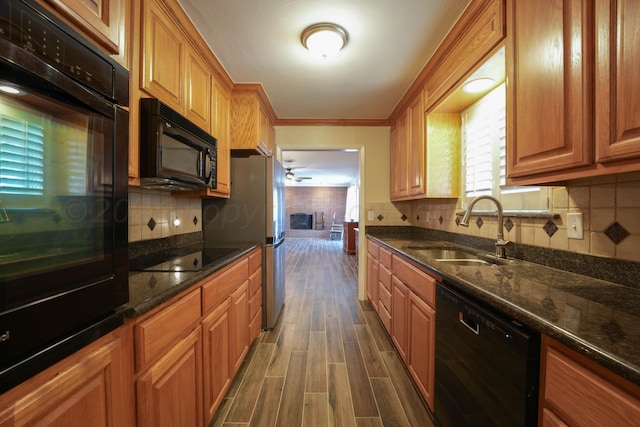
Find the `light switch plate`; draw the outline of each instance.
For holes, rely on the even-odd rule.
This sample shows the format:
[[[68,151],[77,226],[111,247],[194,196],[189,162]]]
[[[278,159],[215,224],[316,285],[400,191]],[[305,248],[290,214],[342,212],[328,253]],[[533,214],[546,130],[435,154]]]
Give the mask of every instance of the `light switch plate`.
[[[570,239],[576,239],[580,240],[584,239],[583,220],[583,213],[567,213],[567,237]]]
[[[374,219],[374,212],[373,210],[369,210],[367,213],[367,220],[369,221],[373,221]]]

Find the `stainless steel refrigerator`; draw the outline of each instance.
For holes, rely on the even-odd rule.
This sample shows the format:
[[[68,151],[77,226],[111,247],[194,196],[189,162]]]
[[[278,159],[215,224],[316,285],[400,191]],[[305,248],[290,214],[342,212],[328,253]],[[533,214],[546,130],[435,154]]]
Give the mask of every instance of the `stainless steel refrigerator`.
[[[216,200],[210,199],[203,200],[203,228],[205,244],[210,247],[222,243],[226,245],[235,241],[252,241],[261,242],[263,249],[263,329],[270,329],[274,327],[284,304],[285,292],[284,262],[285,258],[284,235],[285,225],[284,188],[285,170],[277,160],[270,156],[231,157],[231,199]]]

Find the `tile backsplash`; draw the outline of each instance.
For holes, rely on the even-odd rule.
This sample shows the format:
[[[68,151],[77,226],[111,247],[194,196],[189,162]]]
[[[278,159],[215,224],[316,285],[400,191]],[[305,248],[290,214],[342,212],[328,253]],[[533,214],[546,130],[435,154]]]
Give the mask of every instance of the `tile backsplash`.
[[[628,261],[640,262],[640,173],[594,178],[573,182],[565,187],[555,187],[551,188],[553,219],[505,217],[505,239],[518,243]],[[365,210],[374,212],[374,221],[367,221],[367,225],[381,225],[386,226],[407,225],[495,239],[497,232],[497,216],[472,216],[470,227],[466,228],[458,225],[456,213],[463,210],[459,199],[428,199],[395,203],[368,203]],[[567,239],[567,213],[583,213],[584,238],[580,240]]]
[[[177,196],[169,192],[143,189],[138,187],[129,187],[129,242],[134,242],[167,237],[195,232],[202,231],[202,208],[201,199],[191,197]],[[171,226],[170,221],[170,213],[175,213],[177,218],[181,223],[177,226]]]

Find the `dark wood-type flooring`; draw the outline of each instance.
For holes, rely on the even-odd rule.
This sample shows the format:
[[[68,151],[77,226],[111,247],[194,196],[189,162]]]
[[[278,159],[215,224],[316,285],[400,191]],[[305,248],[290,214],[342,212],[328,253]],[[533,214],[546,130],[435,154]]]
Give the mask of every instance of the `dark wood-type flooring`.
[[[342,251],[342,242],[321,239],[287,238],[286,243],[286,301],[276,328],[263,332],[253,345],[227,395],[210,424],[214,426],[334,426],[338,427],[353,426],[433,426],[432,420],[375,313],[367,302],[360,302],[357,297],[357,270],[355,257]]]

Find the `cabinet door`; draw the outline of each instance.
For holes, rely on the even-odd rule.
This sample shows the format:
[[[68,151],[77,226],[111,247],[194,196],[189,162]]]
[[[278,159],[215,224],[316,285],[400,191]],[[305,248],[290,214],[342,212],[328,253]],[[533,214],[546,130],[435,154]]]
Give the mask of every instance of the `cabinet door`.
[[[624,380],[592,362],[587,360],[581,355],[575,354],[554,342],[545,351],[544,346],[547,339],[543,337],[543,361],[544,371],[542,375],[544,398],[543,405],[552,412],[567,425],[584,426],[590,425],[597,426],[605,426],[628,427],[637,426],[640,419],[640,389],[637,385],[628,383]]]
[[[202,397],[202,383],[200,326],[187,336],[178,342],[159,360],[138,378],[136,384],[137,396],[138,426],[148,426],[152,427],[165,426],[203,426]]]
[[[157,97],[179,112],[183,112],[183,101],[184,71],[183,71],[185,43],[179,32],[178,28],[172,23],[165,13],[154,0],[143,1],[143,15],[142,70],[141,82],[142,88],[152,95]]]
[[[272,128],[270,121],[266,113],[260,107],[259,114],[259,145],[262,151],[267,154],[273,154],[274,148],[274,141],[271,140],[272,136],[271,128]]]
[[[596,32],[595,85],[596,83],[595,100],[596,153],[597,161],[603,163],[640,157],[640,76],[637,71],[640,67],[640,3],[633,0],[597,0],[595,16]]]
[[[426,191],[425,177],[426,149],[423,103],[423,93],[422,91],[410,105],[407,112],[408,124],[407,128],[408,134],[408,154],[407,158],[408,166],[408,194],[411,196],[418,196],[425,195]]]
[[[69,426],[114,426],[127,425],[131,422],[126,418],[128,402],[121,401],[127,396],[125,388],[127,384],[123,380],[123,345],[120,338],[98,347],[80,360],[56,374],[10,404],[0,410],[0,426],[42,425]]]
[[[211,82],[212,76],[207,65],[201,57],[192,49],[185,49],[185,96],[185,114],[187,118],[206,131],[210,133],[211,107]]]
[[[408,309],[408,328],[409,332],[408,337],[408,351],[409,353],[407,362],[409,370],[423,396],[432,410],[434,407],[434,384],[435,340],[435,310],[428,305],[413,292],[409,292]]]
[[[408,327],[407,320],[408,298],[408,290],[407,286],[394,276],[392,282],[391,303],[392,307],[391,312],[391,337],[400,355],[405,362],[407,361],[407,349]]]
[[[220,404],[231,381],[231,377],[229,361],[230,345],[230,332],[229,311],[231,304],[229,298],[204,318],[203,323],[203,366],[204,388],[205,415],[207,420],[212,418],[216,410]]]
[[[231,99],[230,93],[220,84],[214,80],[212,87],[212,122],[211,124],[213,136],[217,138],[217,190],[209,190],[211,194],[223,197],[229,197],[230,193],[230,108]]]
[[[231,296],[230,320],[231,340],[231,347],[230,368],[232,375],[236,373],[249,348],[249,309],[248,286],[248,281],[245,281]]]
[[[590,2],[582,0],[508,0],[507,5],[507,45],[506,56],[508,89],[507,94],[507,174],[509,178],[523,177],[545,172],[558,171],[591,164],[593,148],[591,105],[593,87],[589,71],[592,34],[589,26]]]
[[[407,131],[406,124],[407,122],[406,115],[402,115],[397,121],[395,125],[391,130],[390,153],[390,162],[391,168],[390,172],[391,200],[400,199],[407,196],[408,190],[407,155]]]
[[[372,255],[368,253],[367,256],[367,277],[366,281],[367,289],[367,296],[371,305],[372,305],[375,311],[378,311],[377,304],[378,306],[378,262]]]

